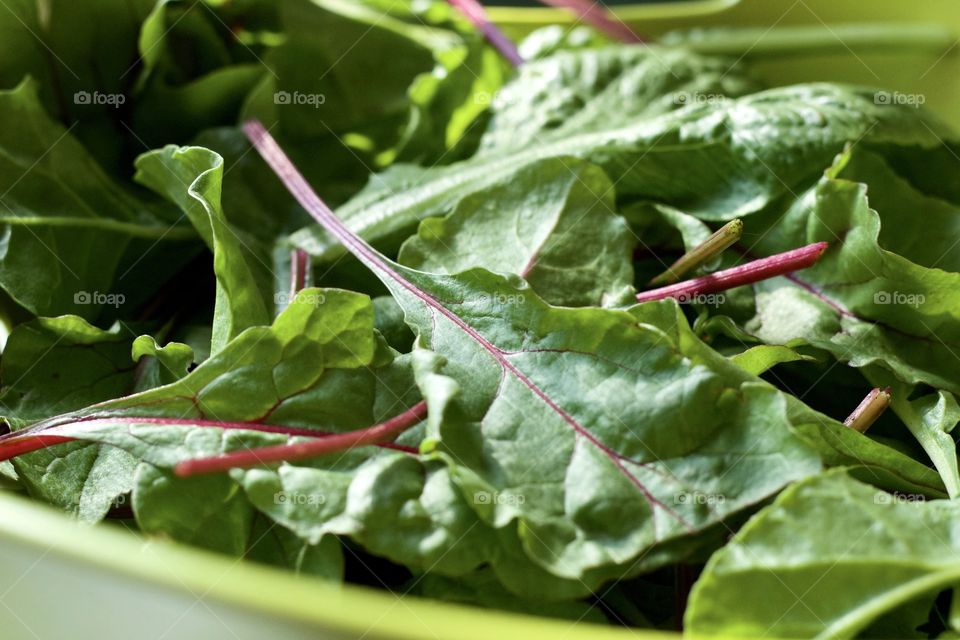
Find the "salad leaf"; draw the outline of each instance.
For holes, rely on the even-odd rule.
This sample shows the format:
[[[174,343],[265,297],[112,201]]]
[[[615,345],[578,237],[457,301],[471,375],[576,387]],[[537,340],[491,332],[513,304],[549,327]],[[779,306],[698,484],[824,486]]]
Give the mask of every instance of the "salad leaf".
[[[177,148],[173,145],[145,154],[138,159],[136,180],[164,195],[180,207],[214,254],[214,271],[218,277],[211,352],[216,353],[247,327],[269,324],[271,314],[268,310],[266,292],[272,292],[271,272],[264,248],[254,239],[242,237],[227,221],[221,206],[223,158],[207,149],[196,147]]]
[[[108,331],[97,329],[75,315],[57,318],[41,318],[18,326],[12,333],[3,354],[0,371],[3,388],[0,398],[6,423],[15,428],[28,423],[129,393],[135,385],[135,366],[130,356],[132,330],[118,324]],[[18,480],[31,495],[59,506],[82,520],[91,522],[99,520],[132,488],[132,476],[136,460],[119,449],[73,442],[54,450],[47,449],[16,458],[12,463]]]
[[[52,121],[45,113],[37,95],[37,85],[29,79],[10,91],[0,91],[0,116],[19,125],[4,128],[0,138],[0,224],[4,236],[0,256],[0,285],[17,303],[36,315],[76,314],[92,320],[105,306],[120,307],[126,302],[126,295],[114,289],[118,278],[136,279],[137,260],[129,255],[162,241],[188,244],[180,251],[189,257],[195,232],[175,224],[170,211],[139,199],[111,180],[69,130]]]
[[[925,502],[914,496],[890,495],[855,481],[841,472],[831,472],[799,483],[783,492],[773,504],[758,514],[734,538],[730,544],[712,557],[693,591],[684,624],[694,637],[709,635],[851,638],[880,616],[916,599],[931,605],[938,591],[957,585],[960,572],[955,561],[958,545],[952,524],[956,517],[957,503],[950,501]],[[741,606],[762,599],[763,607]]]
[[[813,359],[809,356],[804,356],[790,347],[779,345],[757,345],[737,354],[731,356],[730,360],[752,375],[759,375],[778,364]]]
[[[418,233],[402,246],[398,260],[409,267],[433,273],[457,273],[475,267],[522,276],[549,303],[564,306],[605,305],[630,298],[633,280],[630,256],[634,240],[626,224],[614,211],[612,182],[597,167],[572,159],[557,158],[532,165],[515,175],[511,181],[465,198],[446,218],[427,219],[420,224]]]
[[[62,316],[55,318],[40,318],[18,325],[10,335],[0,363],[0,376],[3,386],[0,402],[4,405],[4,418],[18,423],[38,420],[127,394],[133,389],[135,364],[131,357],[131,342],[136,334],[126,325],[116,324],[109,330],[97,329],[78,316]]]
[[[777,491],[785,478],[802,478],[820,468],[814,453],[786,428],[786,400],[771,388],[727,376],[717,363],[695,357],[696,346],[683,349],[684,330],[674,308],[649,304],[626,311],[552,309],[519,283],[476,269],[452,277],[415,271],[391,262],[353,235],[310,189],[262,127],[249,125],[251,139],[298,200],[388,286],[418,334],[418,343],[442,356],[418,367],[418,382],[431,408],[430,428],[435,456],[456,466],[458,482],[486,523],[502,528],[518,520],[524,551],[555,574],[592,583],[620,572],[653,546],[695,533]],[[738,482],[708,481],[697,469],[704,463],[718,470],[734,462]],[[710,414],[684,411],[669,390],[684,381],[686,406],[711,407]],[[683,440],[663,436],[679,415],[683,415]],[[749,452],[735,462],[720,452],[734,445]],[[709,504],[677,497],[681,494],[713,496]],[[446,407],[438,417],[435,403],[447,395]],[[603,398],[603,403],[578,401],[587,395]],[[551,456],[544,458],[544,443],[552,441]],[[717,438],[718,424],[723,424],[723,445]]]
[[[135,392],[166,385],[180,379],[186,375],[194,361],[194,351],[189,345],[181,343],[170,343],[161,347],[152,336],[139,336],[132,342],[132,359],[138,363],[139,370],[137,375]]]
[[[960,419],[960,408],[954,395],[942,390],[916,397],[915,389],[897,379],[881,367],[870,367],[865,371],[866,377],[874,383],[891,389],[891,408],[907,427],[926,452],[941,476],[951,498],[960,496],[960,471],[958,467],[956,440],[952,433]]]
[[[760,283],[756,288],[757,317],[746,329],[770,344],[783,344],[799,338],[858,368],[868,365],[881,366],[909,385],[921,383],[957,393],[955,344],[960,344],[957,319],[959,274],[918,265],[879,245],[880,218],[867,201],[867,185],[836,177],[850,153],[843,154],[812,191],[797,200],[776,225],[777,233],[764,233],[756,246],[766,253],[802,237],[806,241],[826,240],[835,242],[816,266],[793,278],[793,286],[784,286],[779,282]]]
[[[500,141],[493,137],[473,158],[447,167],[427,169],[397,167],[373,179],[365,189],[337,212],[353,231],[387,250],[422,218],[449,212],[461,198],[512,176],[524,166],[550,157],[574,156],[599,164],[617,185],[619,198],[650,200],[677,208],[706,220],[726,220],[755,213],[815,180],[846,143],[859,140],[859,144],[895,156],[902,149],[922,148],[945,163],[954,151],[942,142],[952,137],[942,124],[915,109],[878,106],[868,90],[813,83],[769,90],[740,97],[691,104],[650,118],[624,122],[619,115],[584,108],[582,117],[568,116],[567,121],[579,122],[576,135],[562,127],[537,136],[537,145],[512,145],[509,141],[522,138],[522,127]],[[633,62],[655,78],[696,75],[688,54],[664,57],[638,49]],[[342,251],[319,227],[306,228],[294,234],[291,241],[316,256],[331,260]],[[630,97],[616,114],[635,115],[635,81],[610,91]],[[585,49],[576,55],[595,56],[597,52]],[[648,95],[636,100],[636,104],[649,105]]]

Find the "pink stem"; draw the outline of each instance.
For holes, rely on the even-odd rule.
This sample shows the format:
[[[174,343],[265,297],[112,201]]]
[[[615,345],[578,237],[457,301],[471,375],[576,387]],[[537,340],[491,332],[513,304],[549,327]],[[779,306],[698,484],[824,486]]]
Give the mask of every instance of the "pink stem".
[[[543,4],[571,10],[581,20],[591,25],[611,37],[626,43],[642,43],[643,39],[639,36],[626,24],[617,18],[600,3],[589,0],[540,0]]]
[[[0,462],[41,449],[60,444],[74,441],[77,439],[71,437],[52,435],[41,435],[29,434],[21,439],[13,439],[3,443],[3,447],[0,450]]]
[[[293,300],[297,293],[308,286],[310,263],[310,257],[308,253],[302,249],[293,249],[290,255],[290,299]]]
[[[379,444],[392,439],[422,421],[427,415],[427,402],[421,401],[406,411],[380,424],[360,430],[337,434],[306,442],[263,447],[227,453],[215,456],[184,461],[175,466],[175,473],[179,476],[184,477],[201,474],[221,472],[234,468],[245,468],[273,462],[299,460],[351,449],[355,447]]]
[[[638,302],[645,302],[670,298],[674,298],[682,302],[691,300],[700,296],[754,283],[809,267],[816,263],[828,246],[828,242],[818,242],[796,249],[757,260],[701,277],[640,293],[636,297]]]
[[[334,438],[343,434],[333,434],[323,431],[301,428],[246,422],[230,422],[184,418],[126,417],[122,419],[96,417],[70,422],[59,423],[41,431],[33,431],[13,432],[0,439],[0,462],[47,447],[68,442],[85,440],[78,436],[65,436],[55,433],[58,428],[79,424],[87,424],[127,422],[131,424],[156,424],[174,426],[178,425],[205,428],[217,428],[227,430],[241,430],[322,439]],[[389,443],[375,443],[379,446],[414,453],[417,453],[415,448]]]
[[[454,7],[478,29],[492,45],[496,47],[504,57],[515,67],[522,65],[524,61],[521,57],[515,44],[508,38],[490,21],[482,4],[477,0],[447,0]]]

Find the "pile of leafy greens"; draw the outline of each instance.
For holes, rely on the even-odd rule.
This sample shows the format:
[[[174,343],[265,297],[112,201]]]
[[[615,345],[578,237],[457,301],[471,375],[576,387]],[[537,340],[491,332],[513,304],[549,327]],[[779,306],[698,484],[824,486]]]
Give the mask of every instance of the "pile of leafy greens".
[[[7,333],[2,358],[0,477],[5,487],[57,506],[85,522],[117,521],[130,528],[324,579],[385,585],[399,592],[588,622],[744,636],[927,637],[960,633],[960,552],[956,429],[960,388],[960,138],[929,112],[858,87],[826,84],[765,88],[731,57],[699,55],[674,37],[669,45],[615,45],[593,34],[535,33],[519,48],[528,61],[514,70],[446,3],[363,0],[200,2],[108,0],[94,6],[21,1],[0,12],[0,298]],[[746,230],[740,243],[703,267],[708,271],[825,240],[830,245],[815,267],[683,304],[671,299],[635,304],[637,290],[726,221],[739,218]],[[240,124],[258,119],[305,176],[296,200],[252,146]],[[183,463],[283,445],[347,442],[306,456],[279,456],[213,473],[183,474]],[[891,388],[891,408],[866,435],[843,426],[842,419],[875,386]],[[382,422],[395,429],[387,439],[349,439]],[[312,187],[335,213],[303,194]]]

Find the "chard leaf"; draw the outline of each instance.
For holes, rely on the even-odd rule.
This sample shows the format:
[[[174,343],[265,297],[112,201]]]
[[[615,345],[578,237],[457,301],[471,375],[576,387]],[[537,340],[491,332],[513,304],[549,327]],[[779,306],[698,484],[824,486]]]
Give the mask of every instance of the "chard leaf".
[[[288,426],[298,433],[351,430],[396,413],[398,404],[408,402],[413,383],[408,373],[383,370],[392,361],[392,354],[373,330],[373,308],[368,297],[347,291],[307,289],[268,327],[251,327],[180,380],[160,387],[40,421],[4,438],[3,447],[39,435],[81,439],[16,458],[17,464],[33,464],[36,457],[53,460],[81,453],[95,455],[98,448],[84,443],[110,444],[145,463],[138,467],[133,504],[141,528],[240,555],[246,547],[254,510],[238,484],[225,476],[208,483],[176,479],[168,471],[178,461],[238,448],[285,442],[283,433],[257,431],[257,420]],[[84,468],[80,459],[47,470],[49,482],[65,483]],[[130,358],[128,342],[121,348]],[[52,501],[58,490],[51,489]]]
[[[208,476],[186,479],[173,477],[171,473],[147,464],[139,464],[137,469],[133,494],[133,508],[139,528],[146,534],[163,535],[185,542],[238,557],[243,555],[251,541],[250,536],[255,512],[234,481],[224,476]]]
[[[685,626],[695,637],[709,635],[838,638],[852,638],[880,616],[919,599],[931,606],[938,591],[960,584],[960,567],[956,560],[960,546],[954,526],[960,506],[953,501],[922,502],[922,497],[887,494],[860,483],[839,472],[832,472],[797,483],[749,522],[726,547],[714,554],[694,588],[685,618]],[[745,602],[762,602],[763,606],[741,606]]]
[[[127,394],[133,390],[135,365],[130,356],[131,342],[135,334],[125,325],[117,323],[109,330],[98,329],[77,316],[62,316],[55,318],[40,318],[18,325],[10,335],[0,363],[0,379],[3,385],[0,401],[4,408],[4,417],[19,422],[31,422]]]
[[[211,352],[216,353],[238,334],[249,327],[270,324],[271,315],[266,302],[273,289],[268,252],[253,238],[243,236],[229,224],[220,205],[223,174],[223,158],[206,148],[169,146],[138,157],[136,179],[179,206],[192,223],[214,255],[214,270],[217,280]]]
[[[558,158],[531,165],[513,177],[511,181],[464,198],[447,218],[427,219],[420,224],[418,234],[407,241],[400,250],[399,262],[412,268],[433,273],[457,273],[475,267],[522,276],[545,301],[560,306],[603,306],[626,299],[632,291],[633,275],[630,260],[634,239],[624,221],[614,213],[613,185],[599,168],[577,160]]]
[[[116,289],[118,274],[133,282],[138,272],[130,272],[140,261],[129,252],[140,252],[162,240],[180,243],[180,260],[193,254],[194,231],[171,223],[169,212],[134,197],[112,181],[71,133],[48,117],[38,99],[36,83],[26,80],[14,89],[0,92],[0,119],[18,124],[0,131],[0,246],[0,285],[16,302],[35,315],[53,316],[73,313],[92,320],[107,304],[115,309],[123,306],[127,297]],[[169,269],[177,262],[172,260],[162,268]]]

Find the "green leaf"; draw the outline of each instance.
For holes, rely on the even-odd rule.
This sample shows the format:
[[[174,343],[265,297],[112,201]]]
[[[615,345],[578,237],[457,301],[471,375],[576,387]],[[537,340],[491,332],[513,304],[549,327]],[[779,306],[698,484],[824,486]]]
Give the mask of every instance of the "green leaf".
[[[138,363],[139,368],[136,392],[165,385],[171,383],[184,377],[188,372],[189,368],[194,361],[194,353],[191,347],[182,343],[170,343],[161,348],[153,337],[144,335],[136,338],[132,345],[132,360]]]
[[[229,224],[221,207],[223,159],[217,154],[201,147],[178,147],[170,145],[162,149],[150,152],[138,157],[136,180],[163,195],[181,208],[214,254],[214,271],[217,277],[217,291],[211,352],[216,353],[238,334],[249,327],[269,324],[271,317],[266,300],[273,290],[268,255],[256,239],[242,235]]]
[[[344,571],[344,555],[340,541],[334,537],[326,537],[317,545],[308,545],[288,530],[263,516],[258,514],[255,518],[250,540],[250,545],[245,555],[246,559],[286,568],[297,574],[307,575],[338,582],[343,581]]]
[[[27,80],[11,91],[0,91],[0,119],[19,124],[4,128],[0,135],[0,236],[0,285],[15,301],[33,314],[51,316],[73,313],[92,320],[106,305],[116,309],[125,306],[127,295],[116,289],[118,277],[133,280],[140,255],[132,259],[129,252],[141,253],[161,241],[191,242],[196,236],[191,229],[171,223],[170,212],[135,198],[110,179],[70,132],[47,117],[37,95],[37,83]],[[180,254],[189,256],[194,249],[189,244]]]
[[[764,233],[757,245],[765,254],[813,241],[826,241],[832,243],[818,264],[793,277],[792,284],[779,279],[756,284],[757,317],[745,328],[769,344],[783,344],[798,338],[825,350],[854,367],[880,366],[910,385],[923,383],[956,393],[960,388],[955,374],[960,341],[960,274],[921,266],[879,245],[880,218],[867,201],[868,185],[834,177],[842,170],[850,154],[843,154],[811,192],[796,200],[775,226],[776,233]]]
[[[139,528],[146,534],[162,534],[184,542],[241,557],[248,547],[254,511],[235,482],[228,477],[219,475],[197,477],[185,479],[173,477],[171,473],[146,464],[140,464],[137,469],[135,484],[133,488],[133,508]]]
[[[879,616],[920,598],[930,605],[938,592],[960,583],[960,566],[955,559],[960,549],[954,526],[960,506],[952,501],[923,502],[922,497],[885,494],[850,478],[838,471],[797,483],[749,522],[728,545],[712,557],[694,588],[685,618],[685,628],[696,637],[704,635],[853,638]],[[742,606],[761,601],[764,606]]]
[[[40,102],[48,116],[70,125],[73,132],[104,167],[117,174],[125,173],[125,149],[130,143],[139,146],[119,124],[124,105],[130,104],[136,79],[137,39],[140,25],[154,4],[152,0],[105,0],[92,4],[68,2],[36,2],[32,0],[13,0],[6,3],[0,17],[0,30],[4,35],[0,47],[0,88],[7,89],[20,84],[27,75],[36,79]]]
[[[777,364],[814,359],[809,356],[805,356],[789,347],[778,345],[757,345],[730,357],[731,361],[752,375],[760,375]]]
[[[960,408],[954,395],[945,391],[939,391],[911,399],[914,395],[914,388],[898,380],[886,370],[880,367],[867,367],[864,372],[868,379],[876,386],[891,388],[890,408],[900,418],[927,453],[940,474],[951,498],[960,497],[960,470],[958,470],[957,445],[953,432],[960,420]]]
[[[816,454],[788,429],[787,398],[767,385],[754,381],[694,339],[674,303],[644,305],[625,311],[550,307],[517,281],[476,269],[452,276],[425,273],[394,264],[357,239],[291,172],[286,160],[252,127],[250,133],[299,200],[390,289],[418,334],[418,344],[439,354],[414,360],[418,383],[429,406],[428,431],[434,441],[421,446],[455,470],[454,478],[483,521],[501,530],[517,523],[523,551],[552,574],[591,585],[620,574],[653,548],[695,534],[777,492],[789,479],[805,477],[821,468]],[[729,450],[744,452],[734,460]]]
[[[627,298],[632,291],[633,273],[630,262],[634,239],[623,220],[614,213],[612,182],[598,168],[574,159],[559,158],[534,164],[514,176],[510,181],[464,198],[447,218],[427,219],[421,223],[418,234],[403,244],[398,261],[413,268],[434,273],[455,273],[478,267],[502,273],[513,273],[523,276],[538,294],[550,303],[563,306],[609,305]]]
[[[464,197],[506,180],[523,168],[546,158],[574,156],[600,165],[617,186],[618,198],[646,200],[666,204],[706,220],[726,220],[761,211],[773,202],[808,185],[849,141],[894,156],[922,148],[931,161],[949,162],[953,151],[941,141],[953,139],[939,122],[917,109],[876,104],[871,91],[821,84],[780,88],[736,98],[729,97],[745,90],[744,82],[727,77],[728,65],[715,59],[702,59],[683,51],[648,47],[614,47],[609,49],[577,51],[524,65],[521,77],[505,88],[505,112],[496,114],[481,150],[471,159],[445,167],[422,169],[403,166],[373,177],[366,188],[337,212],[351,230],[388,251],[423,218],[447,213]],[[290,240],[316,256],[331,260],[343,251],[316,225],[297,232]],[[593,66],[623,71],[599,78],[591,93],[580,86],[578,70]],[[525,102],[527,79],[540,75],[548,80],[536,99]],[[681,95],[701,96],[707,91],[716,99],[677,103]],[[653,100],[646,86],[658,92]]]
[[[98,329],[77,316],[63,316],[56,318],[40,318],[18,325],[10,335],[0,363],[0,377],[4,385],[0,399],[4,409],[4,418],[28,422],[75,410],[129,393],[133,390],[135,365],[130,356],[131,342],[135,335],[128,326],[117,323],[109,330]]]
[[[17,426],[81,408],[130,393],[137,383],[136,366],[130,357],[131,341],[135,334],[126,326],[118,324],[108,331],[97,329],[75,315],[56,318],[40,318],[17,326],[10,336],[0,367],[3,390],[0,396],[5,420]],[[91,522],[99,520],[132,488],[135,459],[122,450],[83,443],[72,443],[18,457],[13,462],[19,478],[32,495],[62,507],[82,520]]]

